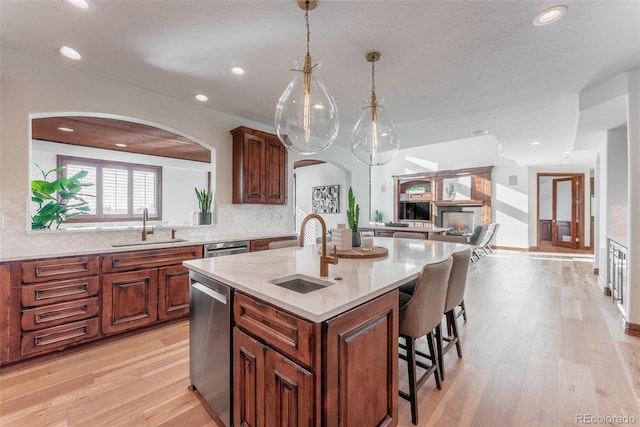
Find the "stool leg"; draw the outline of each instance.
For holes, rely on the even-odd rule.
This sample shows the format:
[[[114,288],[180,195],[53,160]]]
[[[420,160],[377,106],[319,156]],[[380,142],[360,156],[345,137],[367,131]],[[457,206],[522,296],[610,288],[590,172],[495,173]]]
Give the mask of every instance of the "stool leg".
[[[440,389],[443,387],[441,386],[438,358],[434,346],[434,342],[433,333],[429,332],[427,335],[427,338],[429,349],[431,356],[431,361],[434,366],[434,374],[437,388]]]
[[[463,299],[459,305],[460,306],[462,310],[463,319],[466,323],[467,319],[466,310],[464,302],[464,300]]]
[[[449,312],[448,311],[447,315],[451,322],[452,334],[453,338],[455,341],[456,348],[457,352],[459,358],[462,358],[462,353],[460,340],[458,334],[457,324],[456,317],[453,310]]]
[[[409,388],[409,397],[411,409],[412,424],[417,425],[418,414],[417,407],[416,361],[415,348],[415,340],[411,337],[406,337],[406,345]]]
[[[442,341],[443,341],[441,328],[441,324],[438,324],[435,329],[435,333],[437,360],[438,368],[440,372],[440,377],[443,382],[444,380],[444,366],[442,346]],[[438,374],[436,371],[436,377]]]

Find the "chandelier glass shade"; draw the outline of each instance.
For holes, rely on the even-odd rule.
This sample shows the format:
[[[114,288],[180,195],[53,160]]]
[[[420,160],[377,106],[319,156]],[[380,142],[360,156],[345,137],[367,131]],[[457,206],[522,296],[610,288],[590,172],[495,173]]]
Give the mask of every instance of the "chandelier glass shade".
[[[308,1],[299,1],[299,6],[305,10],[305,17],[307,24],[307,51],[303,61],[296,62],[293,69],[294,73],[293,79],[285,89],[278,101],[275,113],[275,129],[280,141],[289,149],[300,154],[313,154],[325,150],[335,141],[339,128],[337,107],[333,98],[320,78],[317,72],[318,64],[312,64],[309,48],[310,34],[308,20],[308,11],[315,7],[315,3]]]
[[[371,166],[381,165],[389,162],[395,155],[399,148],[399,143],[394,125],[387,115],[385,110],[382,105],[383,101],[378,99],[375,93],[375,63],[380,57],[379,52],[370,52],[367,56],[367,61],[372,62],[372,90],[370,98],[365,100],[365,104],[362,113],[353,130],[351,142],[351,148],[352,154],[356,160],[366,165]]]

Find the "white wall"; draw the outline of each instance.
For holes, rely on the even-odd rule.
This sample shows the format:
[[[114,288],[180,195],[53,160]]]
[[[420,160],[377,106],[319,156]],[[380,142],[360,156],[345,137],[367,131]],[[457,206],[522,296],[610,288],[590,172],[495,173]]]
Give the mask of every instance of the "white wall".
[[[324,213],[318,213],[324,220],[328,230],[335,228],[337,224],[348,224],[347,217],[348,199],[347,195],[350,184],[350,174],[345,171],[341,168],[329,163],[320,164],[298,168],[295,171],[296,208],[297,221],[296,228],[299,232],[299,224],[305,215],[312,213],[312,187],[328,185],[339,185],[340,196],[339,199],[339,213],[332,214]],[[317,222],[313,221],[307,225],[305,239],[305,243],[310,243],[315,242],[315,237],[320,236],[321,229]],[[361,205],[361,220],[364,213]],[[355,201],[359,204],[358,200]]]
[[[608,233],[627,240],[628,214],[628,208],[629,204],[628,195],[629,183],[627,161],[628,154],[627,149],[627,127],[615,129],[607,131],[607,145],[606,143],[608,172],[606,188],[607,200]]]

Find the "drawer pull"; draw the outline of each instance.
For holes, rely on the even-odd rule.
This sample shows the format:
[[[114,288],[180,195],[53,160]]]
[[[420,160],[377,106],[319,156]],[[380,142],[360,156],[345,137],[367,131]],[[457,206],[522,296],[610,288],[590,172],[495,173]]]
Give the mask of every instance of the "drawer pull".
[[[35,343],[36,347],[44,346],[54,344],[58,342],[68,340],[87,335],[88,329],[86,325],[79,326],[81,327],[76,327],[50,334],[35,337]]]
[[[75,307],[56,310],[53,310],[48,312],[38,313],[36,316],[36,324],[42,324],[53,321],[57,320],[76,316],[80,316],[89,312],[88,305],[84,304],[84,305]]]

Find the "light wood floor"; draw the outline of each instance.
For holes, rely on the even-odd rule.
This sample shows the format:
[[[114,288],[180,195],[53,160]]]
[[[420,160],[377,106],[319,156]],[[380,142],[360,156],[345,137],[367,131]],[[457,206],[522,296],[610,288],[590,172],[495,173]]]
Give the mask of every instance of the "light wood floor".
[[[464,358],[459,360],[453,350],[445,357],[446,377],[442,390],[437,391],[432,378],[420,389],[419,426],[556,426],[575,425],[579,414],[598,416],[632,416],[640,425],[640,339],[623,334],[619,312],[597,286],[590,259],[559,255],[511,253],[498,250],[494,256],[486,256],[472,265],[465,299],[469,317],[465,325],[459,318]],[[216,426],[188,387],[188,321],[181,321],[152,330],[25,365],[5,367],[0,374],[0,426]],[[400,426],[411,426],[409,404],[399,398]],[[401,386],[406,368],[400,364]]]

